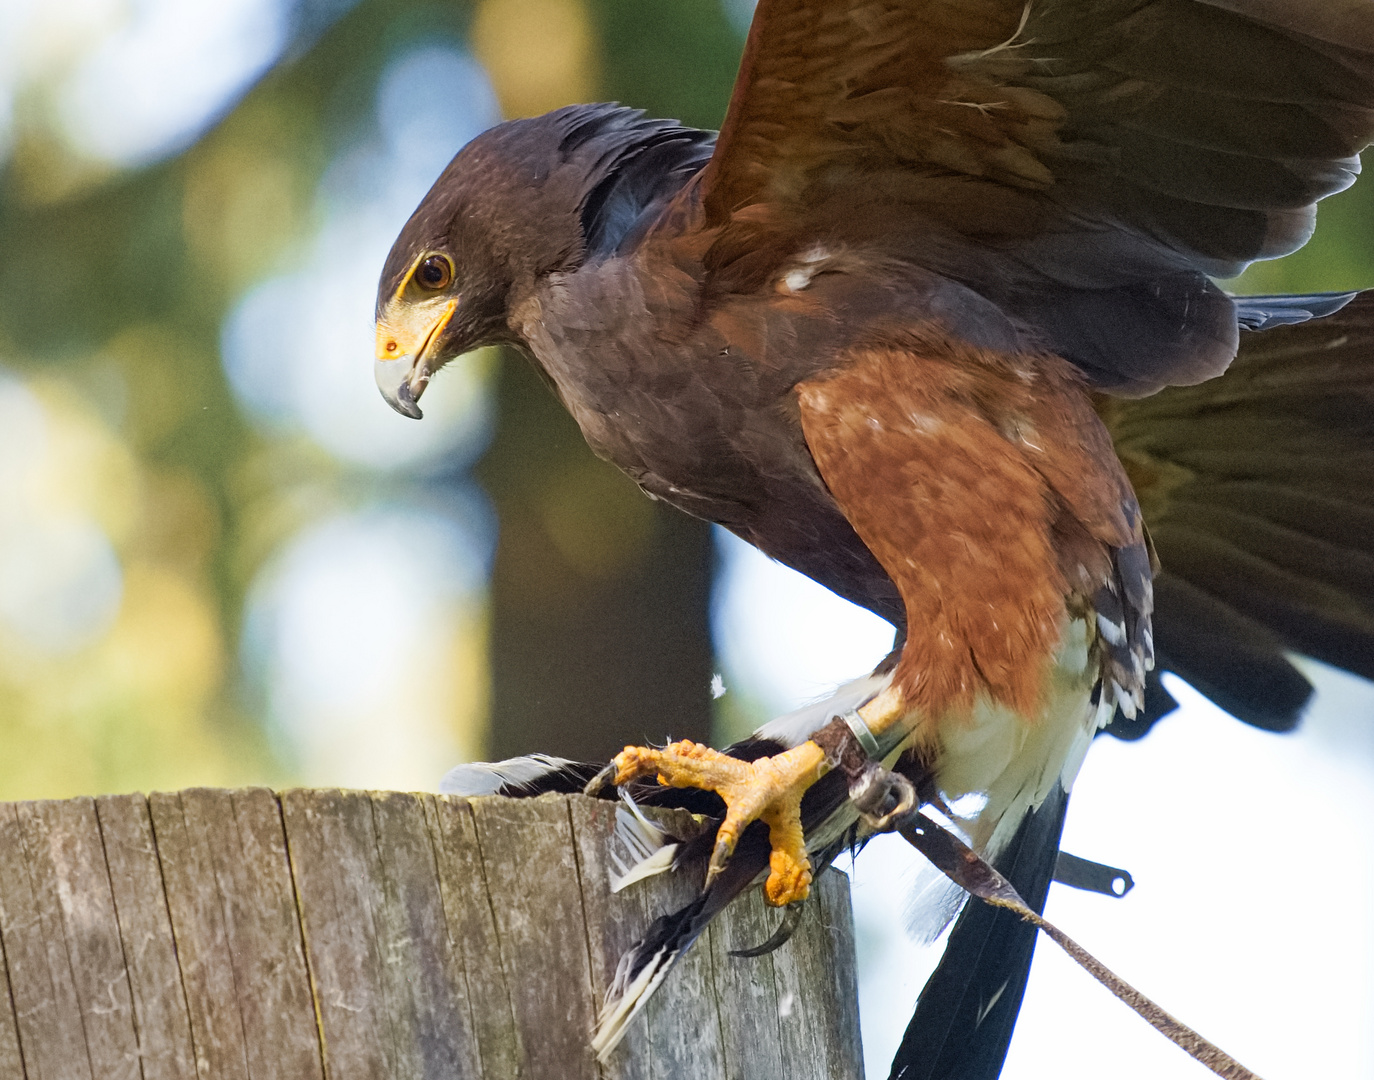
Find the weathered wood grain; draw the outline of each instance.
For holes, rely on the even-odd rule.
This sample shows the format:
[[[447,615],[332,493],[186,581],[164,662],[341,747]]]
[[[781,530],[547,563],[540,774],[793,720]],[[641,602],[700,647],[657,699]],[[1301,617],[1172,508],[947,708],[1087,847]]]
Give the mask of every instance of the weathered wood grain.
[[[30,1080],[63,1080],[92,1076],[80,1022],[80,1008],[65,951],[53,938],[57,932],[58,913],[48,909],[34,889],[16,804],[0,806],[0,935],[4,942],[8,976],[25,1071]]]
[[[15,1080],[25,1080],[25,1071],[19,1045],[13,1003],[9,987],[8,967],[3,953],[3,940],[0,938],[0,974],[3,978],[0,995],[0,1076],[17,1078]]]
[[[756,894],[748,894],[733,904],[709,930],[709,949],[716,972],[716,1000],[730,1003],[729,1010],[722,1013],[726,1076],[784,1076],[779,1031],[779,1000],[774,974],[774,953],[754,958],[730,956],[730,951],[755,947],[770,938],[780,914],[769,910]]]
[[[706,937],[701,940],[682,958],[643,1011],[626,1038],[648,1041],[653,1080],[677,1080],[683,1078],[718,1080],[726,1078],[722,1029],[722,1012],[717,1000],[715,963]],[[645,926],[655,917],[680,908],[692,900],[701,883],[684,877],[665,878],[661,884],[630,887],[643,906]]]
[[[817,876],[813,898],[807,902],[790,947],[771,953],[777,999],[783,1076],[820,1066],[819,1074],[837,1080],[862,1080],[862,1056],[859,1038],[852,916],[846,876],[832,868]]]
[[[53,962],[67,963],[80,1010],[80,1020],[91,1071],[98,1080],[138,1080],[140,1073],[138,1049],[129,984],[94,804],[90,799],[21,803],[17,813],[33,887],[48,916],[55,913],[58,919],[49,922]]]
[[[111,1076],[115,1080],[134,1080],[139,1074],[137,1044],[128,985],[103,853],[91,799],[7,805],[0,814],[0,933],[5,939],[8,971],[26,1074],[43,1079]]]
[[[480,1075],[464,973],[449,936],[422,796],[331,791],[291,791],[282,797],[322,1032],[326,1066],[331,1077],[413,1078]]]
[[[397,1057],[402,1063],[393,1076],[477,1076],[481,1068],[474,1036],[465,972],[449,930],[442,900],[433,843],[427,824],[423,796],[380,792],[371,798],[378,853],[381,861],[385,901],[380,922]]]
[[[599,1071],[588,1041],[595,1017],[589,955],[580,890],[567,888],[564,883],[579,881],[567,798],[545,795],[531,800],[477,799],[472,802],[477,838],[496,922],[502,965],[523,1050],[522,1075],[537,1080],[596,1080]]]
[[[143,795],[103,796],[95,802],[133,1003],[143,1080],[196,1080],[195,1058],[187,1009],[147,801]]]
[[[176,795],[150,795],[150,805],[201,1075],[252,1080],[323,1078],[318,1030],[307,975],[281,817],[275,795],[266,789],[220,790],[191,788]]]
[[[704,948],[688,954],[635,1021],[635,1034],[621,1042],[603,1071],[608,1080],[651,1080],[656,1077],[716,1078],[724,1074],[719,1009],[714,997],[714,963]],[[609,892],[612,869],[609,839],[621,808],[609,801],[577,799],[570,803],[580,870],[596,1004],[602,1001],[614,977],[620,958],[657,917],[691,902],[699,882],[689,877],[652,879],[615,894]],[[658,811],[654,816],[682,838],[693,836],[701,827],[688,814]]]
[[[301,902],[302,920],[326,1067],[330,1077],[380,1077],[390,1075],[394,1065],[390,1015],[385,998],[384,961],[376,912],[384,904],[369,801],[340,791],[287,791],[281,796],[284,816],[289,833],[292,868]]]
[[[178,793],[154,793],[149,796],[149,808],[190,1023],[198,1073],[228,1080],[248,1080],[247,1052],[239,1011],[227,930],[210,851],[187,822]]]
[[[861,1078],[847,878],[822,873],[793,943],[766,957],[742,960],[728,953],[766,939],[780,917],[754,892],[731,905],[669,976],[607,1065],[593,1059],[588,1037],[620,956],[655,918],[690,902],[700,884],[696,872],[659,876],[612,895],[609,884],[616,803],[581,798],[469,799],[390,793],[194,789],[181,792],[0,806],[0,1080],[697,1080]],[[701,825],[680,814],[672,826],[683,833]]]
[[[602,1001],[614,977],[618,959],[642,934],[648,922],[640,895],[633,891],[614,894],[610,892],[611,864],[610,847],[606,839],[614,830],[617,804],[606,800],[579,799],[572,802],[569,807],[583,892],[594,1004]],[[631,1039],[621,1043],[603,1070],[606,1076],[615,1080],[650,1080],[652,1056],[649,1039]]]
[[[434,843],[444,909],[450,932],[460,952],[469,999],[476,1004],[473,1010],[474,1034],[484,1077],[517,1077],[523,1050],[502,962],[494,909],[487,884],[470,801],[441,795],[426,800],[426,813]]]

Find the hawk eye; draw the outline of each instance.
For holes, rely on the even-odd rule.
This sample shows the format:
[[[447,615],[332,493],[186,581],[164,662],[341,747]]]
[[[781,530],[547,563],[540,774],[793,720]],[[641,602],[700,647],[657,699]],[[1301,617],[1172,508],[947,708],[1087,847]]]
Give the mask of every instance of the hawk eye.
[[[436,291],[446,288],[453,281],[453,267],[451,261],[444,255],[431,255],[422,261],[415,273],[415,279],[425,290]]]

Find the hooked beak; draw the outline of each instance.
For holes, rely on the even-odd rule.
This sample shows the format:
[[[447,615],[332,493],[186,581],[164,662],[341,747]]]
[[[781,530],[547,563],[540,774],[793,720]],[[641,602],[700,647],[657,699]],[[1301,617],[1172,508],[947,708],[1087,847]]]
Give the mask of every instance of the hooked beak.
[[[457,309],[458,299],[451,299],[440,308],[436,317],[432,307],[405,312],[407,316],[394,322],[379,320],[377,324],[374,376],[382,396],[398,413],[414,419],[421,419],[423,415],[417,403],[433,373],[429,353],[431,345],[441,334]]]

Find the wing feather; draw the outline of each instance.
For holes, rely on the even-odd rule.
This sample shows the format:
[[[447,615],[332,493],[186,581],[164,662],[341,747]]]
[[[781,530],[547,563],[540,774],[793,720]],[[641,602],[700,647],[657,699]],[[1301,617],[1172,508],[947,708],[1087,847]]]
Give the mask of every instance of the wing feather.
[[[895,168],[926,178],[958,177],[974,203],[990,183],[1045,192],[1072,210],[1115,211],[1124,225],[1150,226],[1149,198],[1134,206],[1141,189],[1205,206],[1271,211],[1298,210],[1352,182],[1359,168],[1354,156],[1374,133],[1374,3],[1345,2],[1338,37],[1326,6],[1253,0],[1222,5],[1188,0],[762,0],[757,9],[736,88],[704,186],[708,216],[720,222],[750,203],[814,196],[816,188],[846,185],[856,173]],[[1191,255],[1199,226],[1181,222],[1169,241]],[[1281,253],[1261,249],[1233,251],[1233,261]]]
[[[883,244],[900,257],[967,284],[1044,334],[1048,347],[1078,364],[1100,388],[1134,396],[1210,378],[1225,368],[1236,347],[1236,311],[1204,275],[1231,277],[1251,261],[1295,251],[1312,233],[1316,201],[1353,183],[1359,169],[1358,151],[1374,137],[1374,0],[1316,4],[1287,0],[760,0],[721,137],[697,188],[708,224],[723,231],[709,265],[718,269],[750,252],[755,262],[767,231],[788,233],[779,250],[811,239]]]
[[[1225,377],[1199,386],[1170,388],[1147,400],[1104,402],[1103,412],[1138,496],[1163,569],[1156,582],[1155,633],[1160,666],[1176,671],[1241,718],[1268,728],[1292,727],[1311,689],[1284,654],[1290,649],[1374,679],[1374,423],[1374,293],[1366,292],[1332,315],[1244,336],[1238,357]]]

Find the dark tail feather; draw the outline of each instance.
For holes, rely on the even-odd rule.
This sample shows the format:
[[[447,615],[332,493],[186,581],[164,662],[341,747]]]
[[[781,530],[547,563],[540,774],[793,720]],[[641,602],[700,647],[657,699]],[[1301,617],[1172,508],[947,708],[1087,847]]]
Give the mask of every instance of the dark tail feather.
[[[748,887],[768,865],[770,847],[767,828],[756,821],[745,830],[729,863],[713,883],[685,907],[654,919],[643,938],[622,956],[599,1018],[592,1046],[603,1062],[624,1035],[630,1023],[678,961],[694,943],[715,916]],[[697,869],[703,865],[701,860],[696,860]]]
[[[996,1080],[1001,1071],[1025,991],[1038,931],[1011,912],[971,900],[956,922],[941,962],[925,986],[892,1065],[889,1080]],[[995,863],[1035,911],[1042,912],[1054,869],[1069,796],[1058,785],[1041,806],[1026,817],[1009,847]]]

